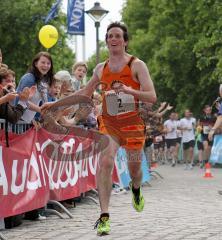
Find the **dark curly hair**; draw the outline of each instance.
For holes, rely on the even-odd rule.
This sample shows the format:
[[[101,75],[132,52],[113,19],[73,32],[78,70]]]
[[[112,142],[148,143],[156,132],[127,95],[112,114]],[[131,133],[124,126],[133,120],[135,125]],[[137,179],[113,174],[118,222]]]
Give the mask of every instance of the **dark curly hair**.
[[[114,27],[120,28],[123,32],[123,37],[125,42],[128,42],[129,40],[129,36],[128,31],[126,25],[122,24],[124,23],[118,22],[114,22],[108,25],[105,37],[106,42],[107,42],[108,36],[108,31],[112,28],[116,28]],[[127,47],[126,45],[126,49],[127,51]]]

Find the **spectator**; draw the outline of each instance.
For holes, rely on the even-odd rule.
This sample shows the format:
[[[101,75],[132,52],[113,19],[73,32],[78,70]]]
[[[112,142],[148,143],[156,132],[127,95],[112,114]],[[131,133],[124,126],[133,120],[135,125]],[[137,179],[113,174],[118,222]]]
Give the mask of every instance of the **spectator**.
[[[58,100],[58,99],[60,95],[61,87],[61,83],[60,81],[54,80],[51,86],[48,87],[47,100],[48,102],[52,102]],[[40,126],[39,123],[42,119],[40,112],[37,112],[35,115],[34,120],[35,118],[35,123],[33,120],[33,123],[35,126],[37,130]],[[42,99],[39,104],[40,107],[43,104]]]
[[[54,79],[59,82],[60,82],[61,86],[60,95],[61,98],[70,94],[71,93],[73,93],[74,89],[72,87],[72,78],[69,72],[65,70],[61,70],[59,71],[54,75]]]
[[[33,120],[36,113],[36,112],[40,112],[40,110],[39,105],[40,101],[47,102],[47,87],[52,85],[53,81],[53,64],[52,59],[49,53],[47,52],[39,52],[34,58],[30,67],[27,74],[23,75],[22,77],[17,88],[17,92],[19,93],[26,87],[36,86],[37,90],[34,96],[30,99],[29,104],[30,102],[30,109],[27,110],[22,116],[22,120],[30,124],[32,120]]]
[[[85,62],[77,62],[77,63],[73,65],[72,70],[72,74],[74,78],[73,82],[72,80],[72,85],[75,90],[77,91],[81,89],[81,86],[83,82],[83,80],[87,73],[88,69],[88,68]]]
[[[216,121],[214,125],[211,129],[208,135],[208,138],[211,142],[213,139],[213,135],[219,131],[222,127],[222,104],[220,104],[220,109],[219,107],[218,115]],[[222,84],[220,84],[219,92],[221,99],[222,97]]]
[[[15,89],[16,89],[16,85],[15,72],[13,70],[9,69],[8,70],[7,80],[11,82],[13,84],[14,88]]]
[[[61,82],[57,81],[56,81],[49,87],[48,92],[48,102],[55,101],[59,99],[61,90]]]
[[[6,119],[11,123],[16,123],[21,117],[27,108],[28,106],[27,102],[30,92],[29,88],[25,88],[20,94],[17,94],[14,90],[12,82],[11,82],[7,79],[8,75],[8,70],[4,68],[3,68],[1,69],[0,70],[0,87],[1,91],[0,106],[0,118]],[[19,101],[20,104],[13,106],[8,102],[10,102],[16,98],[17,97],[19,97],[20,103]]]

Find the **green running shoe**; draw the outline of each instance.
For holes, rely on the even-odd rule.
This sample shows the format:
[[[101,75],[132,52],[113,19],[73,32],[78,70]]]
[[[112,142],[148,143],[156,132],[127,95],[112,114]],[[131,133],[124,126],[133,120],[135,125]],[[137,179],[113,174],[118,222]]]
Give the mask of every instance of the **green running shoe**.
[[[110,231],[110,221],[108,217],[100,217],[96,222],[94,228],[95,230],[97,227],[97,235],[100,236],[104,235],[108,235]]]
[[[133,196],[132,199],[133,206],[137,212],[139,212],[143,211],[144,206],[145,202],[144,198],[142,194],[141,187],[140,188],[139,192],[140,192],[138,196],[133,193],[132,188],[132,183],[131,181],[129,185]]]

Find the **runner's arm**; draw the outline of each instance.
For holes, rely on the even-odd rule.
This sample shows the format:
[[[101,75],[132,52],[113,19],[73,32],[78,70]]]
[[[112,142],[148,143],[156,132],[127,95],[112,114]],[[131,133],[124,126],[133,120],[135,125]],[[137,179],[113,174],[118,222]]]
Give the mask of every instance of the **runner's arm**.
[[[132,66],[132,70],[135,74],[141,86],[141,88],[140,90],[136,90],[131,88],[129,94],[131,94],[135,97],[142,101],[147,102],[155,103],[157,99],[155,89],[152,81],[147,67],[143,61],[139,60],[135,60],[135,61]]]
[[[53,109],[64,106],[68,106],[76,104],[83,102],[90,102],[91,98],[92,95],[99,81],[99,71],[101,68],[101,64],[99,64],[95,69],[95,70],[91,79],[84,88],[77,91],[71,95],[61,99],[55,102],[46,103],[42,105],[41,110],[43,114],[45,110],[52,109],[53,107]]]

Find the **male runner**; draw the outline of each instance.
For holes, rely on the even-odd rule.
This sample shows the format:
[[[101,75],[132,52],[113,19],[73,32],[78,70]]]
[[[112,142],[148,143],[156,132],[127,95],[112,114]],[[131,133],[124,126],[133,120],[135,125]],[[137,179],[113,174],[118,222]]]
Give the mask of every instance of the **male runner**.
[[[201,139],[202,141],[200,142],[198,147],[203,150],[203,157],[204,155],[203,161],[204,162],[200,163],[201,167],[204,167],[205,163],[207,163],[209,159],[211,151],[211,148],[213,144],[213,141],[211,141],[208,139],[208,135],[211,130],[211,129],[216,121],[216,117],[212,114],[212,110],[211,106],[207,105],[204,106],[203,113],[205,113],[201,117],[198,122],[198,126],[200,126],[202,130],[201,133]]]
[[[109,57],[107,61],[97,65],[91,79],[84,88],[73,94],[82,94],[91,97],[95,89],[101,84],[103,90],[102,95],[103,99],[102,104],[102,114],[99,118],[99,130],[108,136],[110,140],[109,148],[102,152],[97,170],[97,186],[99,195],[101,214],[96,224],[98,235],[108,234],[110,230],[109,211],[109,203],[112,187],[112,170],[114,166],[114,160],[119,146],[123,146],[126,150],[128,158],[128,165],[129,171],[132,181],[130,185],[133,195],[133,206],[139,212],[143,210],[144,204],[144,199],[140,188],[142,176],[141,165],[141,151],[143,147],[145,138],[144,134],[144,124],[139,115],[138,105],[139,101],[148,102],[156,102],[156,93],[146,65],[145,63],[129,54],[126,51],[128,43],[128,34],[126,26],[118,22],[114,22],[108,26],[106,36],[106,42],[109,52]],[[75,103],[73,97],[70,96],[52,104],[48,102],[43,108],[43,110],[51,107],[49,105],[56,107]]]

